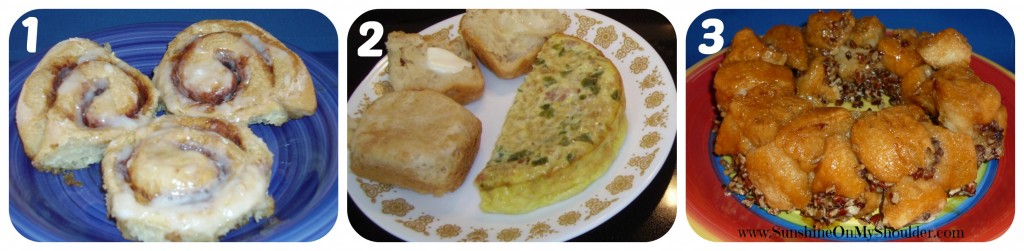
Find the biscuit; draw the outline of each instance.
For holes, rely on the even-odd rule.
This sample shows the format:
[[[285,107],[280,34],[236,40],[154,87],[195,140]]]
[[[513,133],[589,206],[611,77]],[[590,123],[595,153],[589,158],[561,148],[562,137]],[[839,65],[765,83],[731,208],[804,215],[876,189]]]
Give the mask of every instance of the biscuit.
[[[475,56],[461,37],[450,40],[441,40],[428,36],[399,32],[393,32],[388,35],[386,45],[388,52],[388,65],[389,81],[395,90],[433,90],[444,94],[462,104],[468,103],[481,97],[484,89],[484,80]]]
[[[468,10],[460,21],[459,32],[483,63],[499,77],[507,79],[514,78],[529,72],[543,43],[552,35],[563,31],[568,27],[569,19],[557,10],[494,10]]]
[[[382,96],[367,107],[362,116],[358,120],[350,139],[350,167],[354,174],[377,182],[391,184],[421,193],[439,196],[455,190],[460,187],[469,171],[479,148],[480,135],[482,131],[481,122],[469,111],[450,98],[434,91],[395,91]]]

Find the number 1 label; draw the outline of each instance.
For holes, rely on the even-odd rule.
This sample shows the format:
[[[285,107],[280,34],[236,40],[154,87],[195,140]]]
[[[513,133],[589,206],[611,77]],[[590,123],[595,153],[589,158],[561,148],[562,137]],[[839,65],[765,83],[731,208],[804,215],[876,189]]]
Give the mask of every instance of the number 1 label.
[[[37,32],[38,22],[37,18],[33,17],[29,17],[22,21],[22,25],[28,29],[27,35],[26,48],[27,52],[32,53],[36,53],[37,36]]]

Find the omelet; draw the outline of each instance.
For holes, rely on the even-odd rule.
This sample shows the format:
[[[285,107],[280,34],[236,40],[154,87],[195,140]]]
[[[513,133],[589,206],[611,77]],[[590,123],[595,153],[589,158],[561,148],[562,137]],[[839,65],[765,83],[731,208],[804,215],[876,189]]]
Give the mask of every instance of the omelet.
[[[615,159],[622,144],[627,130],[627,120],[625,116],[625,95],[620,74],[611,61],[599,50],[585,41],[563,34],[555,34],[545,42],[531,71],[517,92],[491,156],[484,170],[476,177],[475,183],[481,194],[480,208],[488,213],[522,214],[566,199],[582,191],[604,174]]]

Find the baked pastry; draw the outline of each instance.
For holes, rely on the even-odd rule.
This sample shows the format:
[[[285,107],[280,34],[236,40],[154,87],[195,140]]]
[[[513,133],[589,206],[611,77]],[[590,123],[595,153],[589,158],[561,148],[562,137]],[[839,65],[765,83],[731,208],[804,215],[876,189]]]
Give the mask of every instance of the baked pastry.
[[[250,218],[258,220],[272,216],[274,209],[274,199],[267,194],[271,176],[272,155],[265,143],[246,126],[212,118],[167,115],[157,118],[153,123],[117,138],[105,149],[102,164],[103,187],[106,191],[106,202],[109,217],[115,220],[125,239],[145,241],[216,241],[231,229],[249,222]]]
[[[763,38],[765,44],[775,48],[786,55],[786,65],[797,70],[807,70],[810,59],[809,55],[809,51],[803,37],[802,30],[798,27],[786,25],[780,25],[770,28]]]
[[[813,181],[817,179],[812,174],[820,166],[822,159],[838,159],[849,153],[839,150],[826,152],[826,145],[837,144],[840,148],[846,138],[838,138],[833,141],[826,140],[833,136],[848,134],[854,120],[850,112],[840,108],[814,108],[803,112],[779,130],[777,136],[768,144],[751,151],[747,160],[747,169],[750,181],[763,192],[764,202],[774,210],[804,209],[811,202]]]
[[[999,158],[1003,155],[1003,144],[1007,122],[1007,113],[1006,108],[1002,103],[1001,95],[996,88],[982,81],[970,68],[955,66],[950,66],[935,73],[932,77],[934,84],[934,98],[938,115],[938,121],[945,127],[952,131],[964,133],[972,137],[975,145],[978,150],[978,161],[986,161]]]
[[[792,96],[747,95],[729,104],[730,110],[735,111],[724,117],[719,129],[714,148],[715,154],[726,155],[746,154],[752,150],[769,143],[774,140],[779,129],[804,111],[812,108],[812,104],[806,100]]]
[[[728,192],[746,196],[740,203],[749,206],[759,206],[771,214],[787,213],[803,215],[817,229],[827,228],[852,219],[881,228],[899,229],[912,224],[930,221],[943,211],[948,198],[976,195],[979,164],[1001,157],[1007,116],[1000,93],[992,86],[980,80],[968,66],[973,55],[966,38],[956,30],[947,29],[935,34],[908,29],[887,29],[876,16],[854,19],[851,12],[820,11],[809,17],[805,27],[775,26],[762,39],[748,29],[739,30],[714,79],[715,99],[721,118],[714,147],[715,154],[723,155],[724,174],[729,177]],[[810,62],[805,68],[792,60],[808,50]]]
[[[941,187],[933,182],[923,179],[915,179],[908,176],[904,176],[894,185],[887,190],[886,196],[881,207],[881,212],[884,217],[881,223],[894,229],[899,229],[912,223],[921,222],[927,222],[933,219],[942,211],[945,206],[946,200],[946,194],[942,192]]]
[[[625,95],[620,74],[611,61],[599,50],[585,41],[563,34],[554,34],[544,44],[534,67],[518,90],[486,167],[476,178],[475,182],[480,192],[482,211],[509,214],[522,214],[568,198],[582,191],[605,173],[616,157],[627,130],[625,111]]]
[[[794,80],[792,71],[784,66],[773,64],[760,60],[748,60],[722,64],[719,70],[720,74],[716,74],[714,80],[715,98],[718,103],[718,109],[727,114],[731,112],[730,106],[734,99],[746,96],[789,96],[794,90]]]
[[[788,53],[784,52],[773,46],[770,47],[764,42],[749,28],[744,28],[735,34],[732,44],[730,47],[730,51],[722,61],[723,64],[752,60],[758,60],[777,65],[783,65],[787,63],[788,57]]]
[[[925,126],[928,120],[921,108],[907,105],[887,108],[877,112],[868,113],[859,118],[852,128],[851,133],[851,141],[859,159],[875,180],[889,184],[899,182],[902,177],[912,175],[916,172],[923,172],[922,168],[930,166],[934,159],[931,153],[935,151],[930,135]]]
[[[935,34],[926,36],[921,39],[918,51],[924,61],[935,68],[944,68],[950,66],[955,66],[968,67],[971,60],[972,48],[968,43],[965,37],[954,29],[948,28]]]
[[[389,80],[395,90],[432,90],[445,94],[457,102],[465,104],[480,98],[484,89],[484,81],[476,57],[461,37],[450,40],[440,40],[433,37],[397,31],[388,34],[387,48],[389,65],[388,66]]]
[[[482,131],[481,122],[469,111],[445,95],[432,91],[397,91],[383,95],[367,107],[362,116],[355,123],[355,128],[350,137],[350,166],[353,173],[359,176],[379,182],[391,184],[421,193],[439,196],[455,190],[460,187],[469,171],[479,149],[480,135]]]
[[[37,169],[44,171],[57,171],[83,168],[100,161],[103,150],[113,138],[150,122],[156,114],[158,94],[148,77],[115,56],[108,44],[102,46],[90,40],[81,38],[71,38],[55,45],[49,50],[26,80],[19,96],[16,113],[16,124],[27,155]]]
[[[554,34],[559,34],[567,28],[569,23],[569,19],[557,10],[498,9],[478,10],[470,9],[460,20],[459,31],[469,45],[485,65],[494,72],[496,76],[507,79],[514,78],[529,72],[540,50],[546,39]]]
[[[153,82],[161,92],[162,101],[167,111],[172,114],[221,118],[233,123],[262,124],[280,125],[290,119],[311,115],[317,106],[311,77],[305,65],[299,57],[269,33],[252,23],[245,21],[219,20],[206,20],[194,24],[181,31],[170,43],[160,63],[154,70]]]
[[[855,20],[851,11],[843,12],[830,11],[826,12],[820,11],[809,16],[805,29],[805,39],[808,45],[813,49],[819,52],[826,52],[831,51],[842,45],[847,40],[855,25]]]

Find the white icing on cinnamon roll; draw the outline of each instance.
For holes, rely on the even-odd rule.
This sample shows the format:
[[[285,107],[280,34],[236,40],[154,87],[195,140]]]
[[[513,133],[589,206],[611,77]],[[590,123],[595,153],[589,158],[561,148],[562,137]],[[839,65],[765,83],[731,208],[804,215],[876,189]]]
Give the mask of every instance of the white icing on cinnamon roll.
[[[172,114],[221,118],[234,123],[261,123],[279,125],[290,119],[311,115],[315,111],[316,101],[311,78],[302,60],[273,36],[251,22],[224,20],[205,20],[192,25],[179,33],[169,45],[162,61],[154,71],[154,83],[160,91],[167,110]]]
[[[126,239],[148,241],[215,241],[232,229],[246,223],[252,218],[258,221],[273,214],[274,201],[268,194],[271,173],[272,155],[263,141],[254,135],[247,127],[229,123],[213,118],[203,118],[169,115],[157,118],[153,123],[114,140],[106,150],[102,164],[103,178],[109,216],[117,221],[117,225]]]
[[[49,50],[25,82],[18,102],[16,120],[25,151],[37,169],[51,171],[82,168],[100,161],[103,148],[115,137],[148,123],[155,116],[158,94],[148,77],[115,56],[108,44],[103,46],[87,39],[73,38],[59,43]]]

